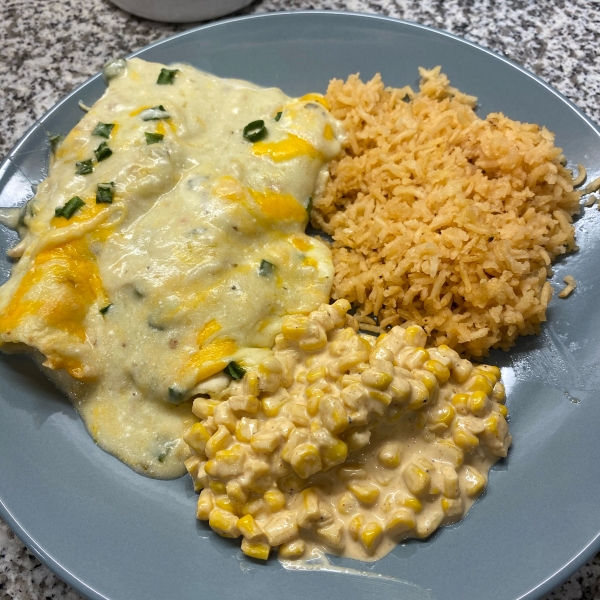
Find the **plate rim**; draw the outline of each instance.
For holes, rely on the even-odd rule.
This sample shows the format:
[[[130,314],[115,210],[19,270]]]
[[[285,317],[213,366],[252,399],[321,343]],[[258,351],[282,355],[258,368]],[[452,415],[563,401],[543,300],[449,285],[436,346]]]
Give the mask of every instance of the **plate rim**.
[[[345,17],[385,21],[435,33],[471,47],[501,61],[539,84],[576,114],[600,139],[600,127],[585,112],[558,90],[528,69],[497,52],[479,44],[444,30],[413,21],[379,14],[334,10],[302,10],[277,11],[238,16],[215,20],[166,37],[146,45],[125,57],[127,59],[135,57],[148,50],[156,48],[179,38],[231,23],[256,19],[279,18],[289,18],[295,15]],[[34,539],[8,508],[0,495],[0,515],[17,538],[48,568],[64,582],[89,600],[111,600],[74,575],[69,569],[57,560]],[[539,600],[564,582],[595,555],[600,551],[600,530],[593,539],[556,572],[515,600]],[[21,147],[39,125],[45,130],[44,122],[66,102],[95,80],[102,77],[102,73],[98,72],[77,86],[69,93],[63,97],[33,123],[10,149],[0,164],[0,175],[4,172]]]

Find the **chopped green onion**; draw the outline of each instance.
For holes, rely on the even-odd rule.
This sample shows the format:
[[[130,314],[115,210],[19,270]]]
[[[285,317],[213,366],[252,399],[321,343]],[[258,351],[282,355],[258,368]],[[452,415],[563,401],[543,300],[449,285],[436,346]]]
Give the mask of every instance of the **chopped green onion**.
[[[263,259],[260,264],[259,269],[259,275],[263,277],[267,277],[273,274],[275,267],[275,265],[268,261]]]
[[[282,115],[282,111],[279,111],[276,115],[274,119],[277,123],[279,121]]]
[[[403,100],[405,103],[409,103],[411,100],[409,94],[405,94],[405,97],[404,95]]]
[[[114,124],[107,124],[99,122],[93,130],[92,135],[101,137],[109,139],[112,131],[115,126]]]
[[[167,448],[166,451],[163,452],[158,455],[157,460],[162,463],[165,460],[170,449],[171,448]]]
[[[50,148],[52,153],[55,153],[57,149],[65,138],[65,136],[61,134],[57,134],[59,135],[49,135],[49,140]]]
[[[94,152],[98,162],[100,162],[110,157],[113,153],[111,149],[108,146],[106,142],[102,142]]]
[[[313,201],[312,197],[313,196],[309,197],[306,209],[309,216],[310,216],[313,206]]]
[[[176,74],[180,72],[178,69],[173,70],[169,70],[164,68],[162,68],[156,83],[159,85],[173,85]]]
[[[246,372],[247,371],[234,361],[231,361],[224,370],[224,371],[234,379],[237,380],[242,379]]]
[[[170,118],[170,116],[163,106],[160,105],[155,107],[147,109],[141,112],[140,115],[143,121],[158,120]]]
[[[149,145],[161,142],[163,140],[164,136],[163,134],[145,132],[145,134],[146,144]]]
[[[113,202],[114,190],[114,182],[108,183],[100,183],[97,185],[96,198],[96,203],[105,203],[110,204]]]
[[[76,162],[76,174],[83,175],[92,173],[94,169],[92,163],[92,159]]]
[[[168,398],[169,402],[176,404],[180,403],[184,400],[185,392],[179,390],[174,387],[168,387]]]
[[[243,137],[247,140],[253,143],[260,141],[267,137],[268,133],[263,120],[257,120],[248,124],[243,130]]]
[[[55,217],[63,217],[66,219],[70,219],[76,211],[85,206],[85,202],[78,196],[73,196],[64,206],[55,209]]]
[[[112,303],[111,303],[99,309],[100,314],[104,315],[105,314],[107,313],[109,309],[113,306]]]

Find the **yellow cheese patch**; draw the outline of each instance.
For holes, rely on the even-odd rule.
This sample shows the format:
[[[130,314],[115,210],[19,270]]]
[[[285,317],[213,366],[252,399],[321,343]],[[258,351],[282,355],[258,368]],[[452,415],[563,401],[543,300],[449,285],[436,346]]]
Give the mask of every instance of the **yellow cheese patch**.
[[[282,140],[273,142],[258,142],[253,145],[253,153],[258,156],[267,155],[275,162],[280,162],[287,161],[302,156],[307,156],[312,159],[318,159],[320,154],[309,142],[293,134],[289,134],[286,138]]]

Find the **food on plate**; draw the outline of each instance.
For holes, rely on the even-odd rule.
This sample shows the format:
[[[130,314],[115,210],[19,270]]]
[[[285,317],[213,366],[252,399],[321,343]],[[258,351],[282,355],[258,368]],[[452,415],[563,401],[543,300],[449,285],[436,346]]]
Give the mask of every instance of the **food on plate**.
[[[506,421],[505,394],[498,367],[473,364],[445,345],[424,349],[427,335],[420,326],[396,327],[377,338],[355,332],[346,314],[351,305],[343,299],[309,314],[285,317],[281,334],[276,337],[274,354],[218,394],[194,400],[193,411],[200,420],[190,427],[184,438],[194,452],[185,464],[200,492],[196,514],[222,536],[242,539],[241,550],[252,558],[267,559],[272,548],[279,547],[279,556],[288,559],[314,556],[315,549],[370,561],[385,555],[404,537],[427,537],[441,525],[460,519],[486,486],[489,468],[507,453],[511,440]]]
[[[190,454],[181,434],[195,421],[189,399],[204,389],[207,378],[229,369],[249,368],[268,356],[285,314],[310,312],[329,299],[333,270],[329,249],[320,241],[305,234],[311,199],[324,186],[328,161],[339,152],[341,130],[316,93],[296,100],[273,88],[265,89],[242,81],[221,79],[182,64],[168,67],[135,59],[110,64],[108,89],[55,150],[50,173],[22,214],[23,240],[10,252],[17,260],[9,280],[0,289],[0,345],[5,352],[33,349],[48,373],[69,395],[95,441],[139,472],[162,478],[184,474],[183,460]]]
[[[315,200],[311,223],[334,237],[332,250],[335,269],[333,298],[345,298],[354,305],[360,326],[377,330],[404,323],[423,326],[432,345],[446,344],[464,355],[485,356],[492,347],[508,349],[519,335],[538,333],[553,291],[547,278],[552,260],[576,248],[571,217],[579,211],[580,193],[573,190],[574,183],[583,183],[585,172],[574,182],[560,149],[555,147],[553,134],[543,127],[516,122],[496,112],[481,120],[474,112],[476,99],[452,88],[438,67],[432,70],[421,69],[420,90],[386,88],[378,75],[365,84],[357,76],[331,81],[326,97],[333,115],[343,123],[348,137],[341,157],[330,166],[332,176],[324,194]],[[599,186],[592,182],[582,193],[592,192]]]
[[[566,298],[576,289],[577,285],[576,281],[572,275],[566,275],[563,280],[566,285],[558,294],[559,298]]]

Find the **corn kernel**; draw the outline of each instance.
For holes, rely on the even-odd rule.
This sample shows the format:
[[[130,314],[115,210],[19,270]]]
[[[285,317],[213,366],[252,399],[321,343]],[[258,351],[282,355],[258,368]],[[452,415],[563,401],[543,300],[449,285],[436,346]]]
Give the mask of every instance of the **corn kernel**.
[[[405,329],[404,334],[404,339],[406,343],[412,346],[422,347],[425,345],[427,338],[425,331],[419,326],[410,326]]]
[[[272,396],[267,396],[261,400],[262,409],[265,415],[270,418],[273,418],[277,416],[282,406],[287,402],[288,398],[283,395],[276,395]]]
[[[423,407],[429,400],[429,393],[425,385],[420,381],[410,380],[411,390],[411,397],[409,402],[408,407],[413,410],[417,410]]]
[[[195,423],[191,428],[186,431],[183,437],[184,441],[195,451],[202,454],[205,452],[206,445],[211,437],[210,433],[202,423]]]
[[[298,536],[298,525],[294,514],[290,511],[282,511],[275,513],[262,527],[271,546],[277,546],[290,541]]]
[[[217,495],[221,495],[226,494],[226,487],[225,483],[218,481],[210,481],[209,486],[210,490],[215,494]]]
[[[505,389],[504,385],[500,382],[495,384],[493,389],[492,396],[495,401],[502,404],[506,398]]]
[[[426,362],[430,360],[430,356],[428,351],[422,347],[418,347],[413,350],[409,352],[404,360],[404,364],[408,370],[420,369]]]
[[[306,443],[298,445],[291,454],[290,463],[295,472],[304,479],[317,472],[322,470],[322,464],[318,448],[313,443]]]
[[[304,554],[306,547],[305,543],[302,539],[298,539],[283,544],[279,546],[279,554],[280,558],[285,559],[294,559],[298,558]]]
[[[246,417],[242,417],[236,426],[236,430],[235,435],[238,441],[247,443],[251,441],[252,436],[258,429],[258,420],[252,419]]]
[[[475,391],[470,395],[469,406],[470,409],[473,414],[478,417],[482,417],[488,413],[491,407],[491,403],[488,397],[484,392],[480,391]]]
[[[398,508],[391,514],[386,522],[386,530],[390,535],[395,536],[414,528],[415,522],[413,511],[407,508]]]
[[[254,541],[262,535],[262,531],[255,521],[251,514],[246,514],[237,521],[237,527],[240,532],[246,539],[250,541]]]
[[[448,380],[450,376],[450,372],[448,368],[440,362],[436,360],[430,360],[425,363],[424,368],[428,371],[432,373],[440,383],[442,383]]]
[[[450,440],[439,440],[435,442],[436,449],[440,455],[440,459],[451,464],[455,469],[461,466],[464,460],[464,451]]]
[[[346,488],[352,492],[359,501],[365,504],[374,504],[378,499],[380,495],[380,489],[375,484],[369,483],[360,484],[356,483],[349,483]]]
[[[342,524],[338,522],[335,522],[327,526],[317,529],[316,532],[321,541],[333,549],[340,550],[344,548],[343,539],[343,533]]]
[[[312,417],[316,416],[319,410],[321,400],[324,396],[324,392],[320,390],[314,390],[309,394],[306,406],[306,410],[308,414]]]
[[[301,492],[301,504],[297,512],[298,518],[298,525],[303,528],[309,528],[320,518],[320,505],[318,496],[313,488],[307,488]]]
[[[252,558],[263,560],[267,560],[270,552],[270,547],[268,543],[262,542],[251,542],[244,538],[241,544],[241,549],[244,554]]]
[[[260,383],[258,373],[254,371],[248,371],[244,377],[243,381],[245,390],[247,394],[254,397],[258,397],[260,390]]]
[[[237,525],[238,518],[230,512],[216,508],[210,513],[209,524],[210,526],[215,532],[224,537],[234,538],[240,535]]]
[[[461,359],[455,363],[451,371],[453,378],[459,383],[464,383],[469,377],[473,369],[473,366],[471,362],[465,359]]]
[[[345,409],[342,403],[339,399],[332,396],[326,396],[320,401],[319,412],[324,426],[334,435],[336,435],[344,431],[348,425],[348,417]]]
[[[498,414],[493,414],[486,418],[483,422],[484,427],[486,432],[491,435],[495,436],[498,434],[499,426],[500,419],[504,418]]]
[[[247,495],[240,484],[234,480],[230,480],[226,485],[226,491],[228,496],[234,504],[242,505],[246,503],[247,499]]]
[[[254,515],[264,508],[264,503],[261,498],[256,498],[246,503],[242,508],[240,512],[244,515]]]
[[[232,437],[227,428],[223,425],[219,425],[217,430],[206,443],[205,452],[208,458],[214,457],[217,452],[226,448],[232,441]]]
[[[282,327],[282,334],[286,339],[296,341],[300,340],[309,330],[309,320],[306,316],[298,315],[293,316],[289,316],[284,319]]]
[[[381,464],[386,467],[391,468],[395,468],[399,466],[400,462],[400,448],[399,444],[393,442],[389,442],[384,445],[381,449],[378,454],[378,459]]]
[[[508,415],[508,410],[506,406],[502,404],[498,404],[497,409],[498,413],[502,415],[502,416],[506,418]]]
[[[320,453],[324,471],[345,461],[348,453],[348,447],[342,440],[335,440],[334,444],[322,445]]]
[[[342,514],[347,515],[354,511],[358,506],[356,498],[348,492],[346,492],[341,495],[337,505],[337,510]]]
[[[338,372],[342,374],[348,371],[360,363],[368,360],[368,355],[366,351],[360,352],[351,352],[341,357],[336,367]]]
[[[492,394],[493,387],[489,379],[485,376],[481,374],[476,374],[470,378],[466,385],[467,389],[471,392],[481,391],[488,395]]]
[[[478,470],[468,465],[465,469],[465,481],[466,483],[465,490],[468,496],[472,498],[480,494],[485,488],[487,484],[487,480]]]
[[[260,407],[260,403],[257,397],[249,395],[243,395],[241,396],[231,396],[228,401],[228,404],[232,411],[237,412],[244,412],[252,414],[256,414]]]
[[[413,376],[425,386],[430,395],[435,391],[438,386],[437,378],[433,374],[428,371],[420,369],[413,370]]]
[[[446,516],[450,518],[462,516],[464,509],[462,499],[458,498],[455,499],[443,498],[441,500],[442,511],[443,510]]]
[[[213,415],[215,406],[216,406],[220,403],[218,400],[214,400],[203,398],[196,398],[193,403],[192,411],[198,418],[205,419]]]
[[[455,469],[451,467],[447,466],[441,466],[441,472],[444,483],[444,487],[443,491],[444,495],[448,498],[456,498],[459,496],[460,492],[458,475]]]
[[[418,496],[427,492],[431,482],[431,478],[427,472],[412,462],[403,470],[403,478],[408,488],[411,493]]]
[[[369,386],[381,391],[386,390],[393,381],[393,376],[388,373],[383,372],[372,369],[368,369],[362,373],[361,380],[364,385]]]
[[[285,497],[283,493],[277,489],[273,489],[266,492],[263,496],[264,501],[269,508],[271,512],[276,512],[280,510],[285,507],[286,503]]]
[[[435,411],[430,412],[428,416],[428,420],[434,425],[442,425],[444,429],[450,426],[455,416],[455,409],[451,404],[447,403],[441,403]]]
[[[371,389],[368,392],[368,396],[372,399],[377,401],[382,404],[379,408],[374,408],[374,412],[380,416],[382,415],[391,402],[392,399],[390,394],[377,390]]]
[[[281,442],[281,433],[275,430],[264,429],[255,433],[250,440],[250,444],[253,450],[260,452],[270,453],[274,452]]]
[[[468,431],[463,429],[458,429],[454,432],[453,439],[455,444],[465,451],[469,451],[475,448],[480,444],[479,439],[474,435]]]
[[[398,501],[399,505],[410,509],[417,513],[421,512],[423,507],[421,502],[417,498],[410,496],[408,496]]]
[[[193,455],[184,460],[184,465],[187,471],[192,477],[194,479],[196,476],[200,465],[200,461],[199,456]]]
[[[379,523],[375,522],[367,523],[360,534],[360,539],[362,544],[367,551],[367,552],[372,553],[377,547],[381,541],[383,532],[383,529]]]
[[[307,372],[306,377],[307,382],[313,383],[321,379],[324,379],[327,375],[327,370],[325,366],[321,365],[312,368]]]
[[[305,484],[305,480],[295,473],[291,473],[291,474],[283,477],[278,480],[280,488],[290,493],[298,490]]]
[[[362,514],[357,514],[350,521],[348,529],[351,536],[353,540],[357,541],[359,536],[360,532],[364,525],[364,518]]]
[[[212,493],[208,490],[204,489],[206,490],[202,490],[198,499],[196,517],[200,520],[208,520],[212,511],[214,506]]]
[[[229,513],[236,514],[235,508],[232,502],[228,496],[221,496],[216,498],[214,502],[217,507]]]
[[[476,367],[476,371],[486,376],[491,382],[492,386],[496,384],[501,377],[501,373],[500,369],[496,366],[482,364]]]

